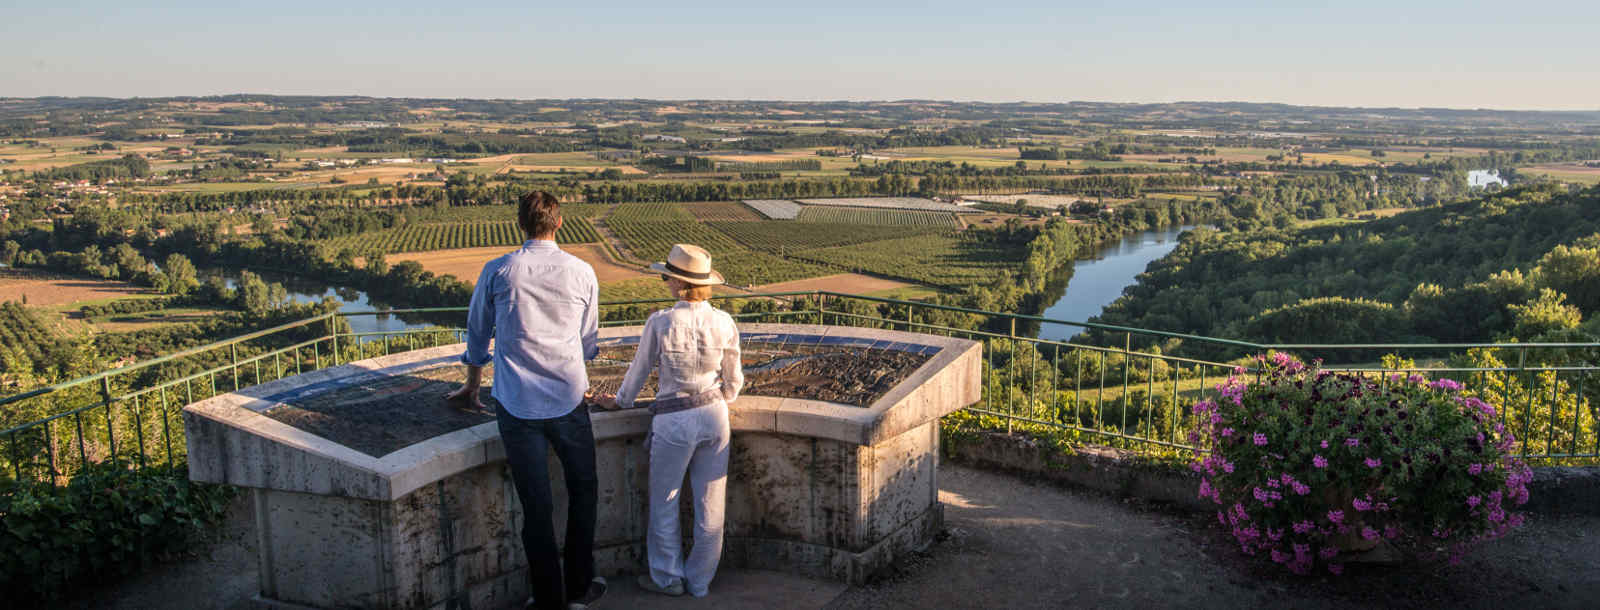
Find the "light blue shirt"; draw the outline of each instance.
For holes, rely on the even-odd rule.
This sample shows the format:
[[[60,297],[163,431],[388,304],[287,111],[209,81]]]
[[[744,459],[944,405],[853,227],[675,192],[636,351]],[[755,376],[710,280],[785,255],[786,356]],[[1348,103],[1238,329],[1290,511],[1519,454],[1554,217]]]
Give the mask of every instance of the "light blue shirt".
[[[486,263],[477,281],[467,317],[467,348],[461,359],[467,365],[482,366],[493,360],[492,396],[513,416],[523,419],[545,419],[564,416],[580,403],[588,385],[585,362],[598,354],[598,283],[591,265],[561,250],[554,241],[529,239],[520,249]],[[496,343],[492,356],[488,348],[491,336]]]

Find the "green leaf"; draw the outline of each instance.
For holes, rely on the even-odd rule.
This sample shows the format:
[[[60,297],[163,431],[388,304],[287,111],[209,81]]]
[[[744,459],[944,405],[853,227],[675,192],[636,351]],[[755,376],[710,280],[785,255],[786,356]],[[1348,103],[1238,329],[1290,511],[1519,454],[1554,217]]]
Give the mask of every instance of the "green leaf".
[[[158,521],[155,517],[147,513],[141,513],[138,517],[138,522],[142,525],[148,526],[155,525]]]

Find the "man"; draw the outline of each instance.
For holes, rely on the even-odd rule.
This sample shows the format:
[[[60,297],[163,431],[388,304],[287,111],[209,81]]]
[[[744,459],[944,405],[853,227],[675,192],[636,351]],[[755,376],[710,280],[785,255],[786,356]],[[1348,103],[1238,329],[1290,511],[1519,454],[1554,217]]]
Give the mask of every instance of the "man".
[[[603,578],[595,577],[593,553],[598,489],[595,459],[595,442],[587,407],[582,405],[588,385],[585,362],[598,354],[598,285],[592,266],[558,248],[554,240],[562,221],[559,201],[550,193],[536,191],[519,198],[518,224],[528,238],[520,249],[487,263],[477,281],[467,320],[467,348],[461,361],[468,366],[466,385],[447,397],[454,406],[484,408],[478,400],[483,365],[494,361],[493,397],[498,401],[497,422],[524,515],[522,535],[534,595],[528,606],[544,609],[584,609],[599,599],[607,588]],[[547,460],[548,451],[553,448],[564,471],[569,503],[564,558],[558,552],[552,522],[553,503]],[[488,348],[491,336],[496,346],[492,357]]]

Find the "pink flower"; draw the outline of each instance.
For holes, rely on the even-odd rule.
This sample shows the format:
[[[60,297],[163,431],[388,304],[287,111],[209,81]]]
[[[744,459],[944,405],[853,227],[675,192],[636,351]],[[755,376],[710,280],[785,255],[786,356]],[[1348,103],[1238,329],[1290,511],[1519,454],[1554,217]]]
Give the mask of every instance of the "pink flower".
[[[1263,433],[1257,433],[1253,434],[1253,441],[1256,446],[1265,446],[1268,442],[1267,436]]]
[[[1224,461],[1222,464],[1222,468],[1225,473],[1233,473],[1235,468],[1231,462]]]
[[[1296,481],[1292,484],[1294,492],[1298,495],[1307,495],[1310,491],[1310,487],[1298,481]]]
[[[1478,463],[1474,463],[1468,466],[1468,470],[1469,474],[1475,475],[1479,475],[1483,470],[1483,465]]]
[[[1298,534],[1303,534],[1312,531],[1316,527],[1309,521],[1302,521],[1293,525],[1294,532]]]
[[[1235,430],[1230,427],[1226,427],[1221,430],[1220,435],[1225,438],[1234,436]]]
[[[1481,502],[1481,497],[1474,495],[1470,496],[1466,499],[1467,506],[1474,508],[1478,506]]]
[[[1372,507],[1371,503],[1358,498],[1352,501],[1353,507],[1358,511],[1366,511],[1371,509]]]
[[[1323,559],[1330,559],[1338,555],[1338,551],[1337,547],[1328,546],[1323,548],[1318,551],[1318,556]]]
[[[1365,465],[1371,468],[1375,469],[1381,466],[1382,462],[1378,459],[1369,457],[1364,460]]]
[[[1320,442],[1320,447],[1324,449],[1328,448],[1329,444],[1328,440],[1324,440]]]
[[[1358,447],[1360,444],[1360,440],[1357,438],[1351,437],[1346,439],[1345,445],[1351,447]]]
[[[1320,469],[1328,467],[1329,463],[1326,458],[1325,458],[1319,454],[1313,456],[1313,463],[1314,467]]]
[[[1344,515],[1342,510],[1331,510],[1326,514],[1329,521],[1336,524],[1342,523]]]
[[[1460,390],[1463,386],[1459,383],[1453,380],[1447,379],[1440,379],[1429,384],[1429,387],[1437,390],[1456,391]]]
[[[1394,525],[1385,526],[1383,534],[1386,539],[1395,539],[1400,535],[1401,531],[1399,527]]]
[[[1380,536],[1379,532],[1370,527],[1363,527],[1361,534],[1363,538],[1370,541],[1373,540],[1377,540]]]

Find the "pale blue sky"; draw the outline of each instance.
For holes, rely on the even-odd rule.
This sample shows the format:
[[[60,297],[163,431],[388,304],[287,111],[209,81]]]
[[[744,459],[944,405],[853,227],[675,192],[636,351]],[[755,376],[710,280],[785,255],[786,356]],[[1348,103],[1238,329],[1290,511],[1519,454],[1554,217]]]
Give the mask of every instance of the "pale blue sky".
[[[401,0],[362,7],[335,0],[176,1],[142,9],[110,1],[14,1],[0,27],[0,96],[93,95],[122,97],[246,93],[486,98],[570,98],[873,100],[920,98],[993,101],[1255,101],[1316,105],[1600,110],[1600,2],[1535,0],[1511,3],[1353,0],[1319,6],[1284,6],[1300,2],[933,2],[911,5],[823,0],[807,2],[454,2]]]

